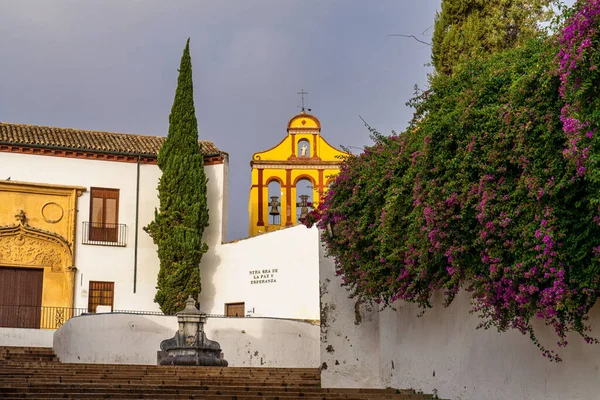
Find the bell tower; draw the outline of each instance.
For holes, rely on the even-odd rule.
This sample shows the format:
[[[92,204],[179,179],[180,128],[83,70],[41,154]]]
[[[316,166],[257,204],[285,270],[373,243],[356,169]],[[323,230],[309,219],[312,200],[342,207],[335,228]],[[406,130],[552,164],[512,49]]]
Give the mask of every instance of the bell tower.
[[[319,119],[303,110],[290,119],[287,125],[287,134],[280,143],[270,149],[254,154],[250,163],[252,176],[252,184],[249,197],[249,235],[252,236],[281,229],[298,223],[299,219],[319,203],[328,186],[329,180],[339,172],[340,157],[346,154],[327,143],[321,135],[321,125]]]

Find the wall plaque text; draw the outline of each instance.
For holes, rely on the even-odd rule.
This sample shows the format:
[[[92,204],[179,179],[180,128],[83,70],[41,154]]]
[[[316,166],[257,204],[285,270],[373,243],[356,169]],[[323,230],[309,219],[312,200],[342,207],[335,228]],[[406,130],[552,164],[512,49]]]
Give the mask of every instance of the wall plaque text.
[[[278,273],[278,269],[266,269],[262,270],[252,270],[248,272],[251,276],[251,284],[259,284],[272,283],[276,283],[276,274]]]

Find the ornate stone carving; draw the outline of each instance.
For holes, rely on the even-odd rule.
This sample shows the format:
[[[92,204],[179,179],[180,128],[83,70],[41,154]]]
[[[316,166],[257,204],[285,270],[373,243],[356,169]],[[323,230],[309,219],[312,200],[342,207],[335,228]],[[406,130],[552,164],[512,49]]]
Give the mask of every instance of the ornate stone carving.
[[[24,212],[21,209],[15,216],[19,223],[16,225],[5,227],[0,227],[0,263],[11,264],[25,266],[33,266],[50,267],[52,272],[61,272],[63,267],[72,265],[72,251],[66,240],[59,235],[34,228],[29,226]]]

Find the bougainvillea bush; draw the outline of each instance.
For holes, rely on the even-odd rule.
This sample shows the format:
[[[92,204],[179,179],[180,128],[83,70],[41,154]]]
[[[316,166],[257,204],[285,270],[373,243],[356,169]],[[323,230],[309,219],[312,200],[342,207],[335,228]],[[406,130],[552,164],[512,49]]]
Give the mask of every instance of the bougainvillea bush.
[[[579,1],[561,30],[554,37],[540,37],[518,48],[460,66],[449,76],[433,76],[428,90],[412,101],[417,113],[406,132],[388,137],[377,135],[374,145],[347,159],[320,206],[305,221],[323,228],[324,242],[352,296],[388,305],[399,299],[428,308],[433,292],[443,290],[448,305],[462,287],[471,293],[473,309],[482,319],[481,328],[495,327],[500,331],[515,329],[530,336],[545,356],[559,362],[558,354],[541,346],[535,337],[531,322],[539,318],[556,330],[559,346],[567,346],[566,333],[577,332],[588,342],[598,342],[587,333],[586,316],[600,294],[600,180],[599,99],[600,0]]]

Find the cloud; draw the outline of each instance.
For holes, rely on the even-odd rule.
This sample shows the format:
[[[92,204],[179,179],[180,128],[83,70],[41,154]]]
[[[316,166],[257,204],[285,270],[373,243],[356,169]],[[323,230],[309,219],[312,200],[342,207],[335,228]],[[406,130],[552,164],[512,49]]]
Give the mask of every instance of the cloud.
[[[410,98],[414,83],[425,84],[430,50],[409,40],[385,37],[390,33],[419,33],[431,25],[439,0],[406,1],[384,0],[369,2],[350,0],[252,0],[209,1],[181,0],[170,2],[155,0],[132,1],[110,0],[97,1],[63,0],[2,0],[0,4],[0,52],[3,58],[0,79],[0,120],[46,125],[158,135],[166,134],[177,78],[177,69],[185,41],[190,36],[194,76],[196,107],[201,138],[213,141],[230,155],[230,240],[245,236],[247,231],[247,199],[250,182],[249,162],[253,153],[272,147],[285,137],[287,120],[298,111],[300,89],[308,90],[307,103],[322,122],[324,138],[334,145],[362,146],[370,141],[358,113],[384,133],[404,128],[412,113],[403,103]]]

